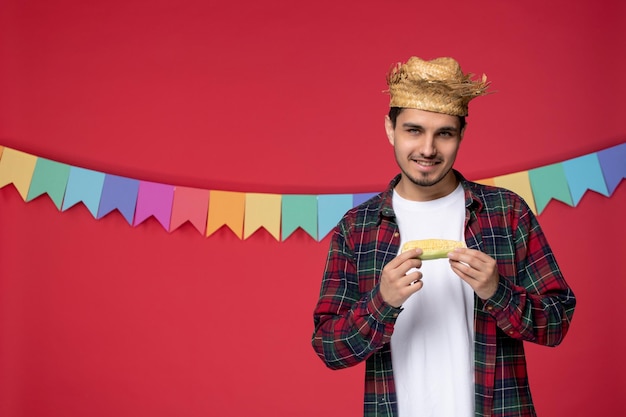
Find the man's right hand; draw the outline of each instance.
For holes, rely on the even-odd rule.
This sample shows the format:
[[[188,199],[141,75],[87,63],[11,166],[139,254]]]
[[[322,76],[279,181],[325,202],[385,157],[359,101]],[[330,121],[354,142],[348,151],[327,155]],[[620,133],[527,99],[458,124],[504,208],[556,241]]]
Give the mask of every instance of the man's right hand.
[[[408,274],[406,273],[413,268],[419,269],[423,263],[418,257],[422,254],[422,250],[418,248],[402,253],[385,265],[382,271],[380,282],[380,291],[384,301],[393,307],[398,308],[413,294],[420,290],[423,285],[421,271],[414,271]]]

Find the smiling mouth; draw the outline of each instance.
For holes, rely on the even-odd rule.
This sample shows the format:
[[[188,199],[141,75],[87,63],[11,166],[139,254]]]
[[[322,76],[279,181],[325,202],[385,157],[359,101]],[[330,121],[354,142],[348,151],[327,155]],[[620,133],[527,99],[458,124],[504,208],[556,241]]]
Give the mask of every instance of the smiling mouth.
[[[433,161],[415,160],[411,160],[415,163],[420,166],[427,167],[431,167],[436,165],[440,163],[439,161]]]

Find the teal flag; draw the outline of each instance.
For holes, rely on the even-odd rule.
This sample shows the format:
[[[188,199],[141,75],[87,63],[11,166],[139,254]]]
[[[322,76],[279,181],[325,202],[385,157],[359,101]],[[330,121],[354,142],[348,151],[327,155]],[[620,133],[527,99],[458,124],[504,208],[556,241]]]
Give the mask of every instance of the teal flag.
[[[564,169],[561,163],[550,165],[531,170],[528,173],[537,211],[537,214],[541,213],[550,200],[554,198],[567,204],[573,207],[573,203]]]
[[[318,215],[317,198],[315,195],[282,195],[282,215],[281,232],[283,241],[288,237],[299,227],[309,234],[312,238],[317,239],[317,219]]]
[[[38,157],[34,170],[26,201],[30,201],[43,194],[47,193],[59,210],[61,210],[71,167],[69,165]]]

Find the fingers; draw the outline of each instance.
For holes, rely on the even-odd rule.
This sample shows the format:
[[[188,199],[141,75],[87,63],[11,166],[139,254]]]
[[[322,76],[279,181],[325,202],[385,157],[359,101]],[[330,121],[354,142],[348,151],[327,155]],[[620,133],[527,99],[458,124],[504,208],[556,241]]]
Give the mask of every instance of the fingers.
[[[422,261],[419,257],[423,251],[419,248],[414,250],[410,250],[402,253],[388,263],[386,267],[397,270],[401,275],[405,275],[407,272],[413,268],[420,268],[422,265]]]
[[[398,286],[401,287],[409,287],[419,283],[423,284],[422,282],[423,274],[419,271],[415,271],[410,273],[406,274],[398,279]]]
[[[417,259],[423,253],[422,249],[418,248],[403,252],[390,261],[387,265],[389,265],[393,268],[397,268],[399,266],[403,263],[410,259]]]
[[[387,267],[383,268],[382,280],[383,280],[390,285],[396,288],[400,288],[408,286],[417,281],[422,280],[422,274],[418,269],[421,265],[421,261],[418,259],[409,259],[395,269],[387,269]]]
[[[458,261],[450,260],[450,265],[454,273],[466,281],[476,279],[471,275],[472,268],[467,264]]]
[[[421,272],[417,271],[398,277],[395,279],[386,279],[383,277],[380,284],[380,290],[384,300],[390,305],[396,307],[402,306],[407,299],[422,288],[423,284],[421,280],[422,276]]]
[[[472,249],[466,248],[458,248],[448,253],[448,258],[452,260],[466,264],[471,266],[475,269],[480,269],[481,264],[489,263],[488,262],[493,259],[488,255],[480,251]]]
[[[452,271],[470,285],[479,297],[483,299],[487,299],[493,295],[497,289],[499,278],[496,261],[488,255],[482,252],[471,249],[464,248],[462,249],[456,249],[448,254]]]
[[[415,293],[420,290],[423,286],[423,281],[421,279],[413,281],[409,284],[408,289],[409,296]]]
[[[399,307],[414,293],[420,290],[423,284],[421,283],[422,273],[416,269],[422,266],[422,261],[416,257],[422,253],[421,249],[416,249],[401,254],[391,261],[383,268],[380,283],[381,294],[386,302],[395,307]],[[414,271],[410,272],[413,268]]]

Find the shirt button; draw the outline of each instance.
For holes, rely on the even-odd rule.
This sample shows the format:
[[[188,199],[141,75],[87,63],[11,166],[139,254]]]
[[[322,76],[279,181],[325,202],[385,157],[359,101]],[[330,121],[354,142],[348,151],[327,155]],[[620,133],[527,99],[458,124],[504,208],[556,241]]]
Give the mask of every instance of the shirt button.
[[[489,305],[491,306],[487,306],[487,310],[492,311],[493,310],[493,306]]]
[[[510,334],[508,335],[513,335],[514,333],[513,329],[512,331],[511,329],[508,333]]]
[[[394,235],[394,237],[399,237],[399,232],[395,232]]]

